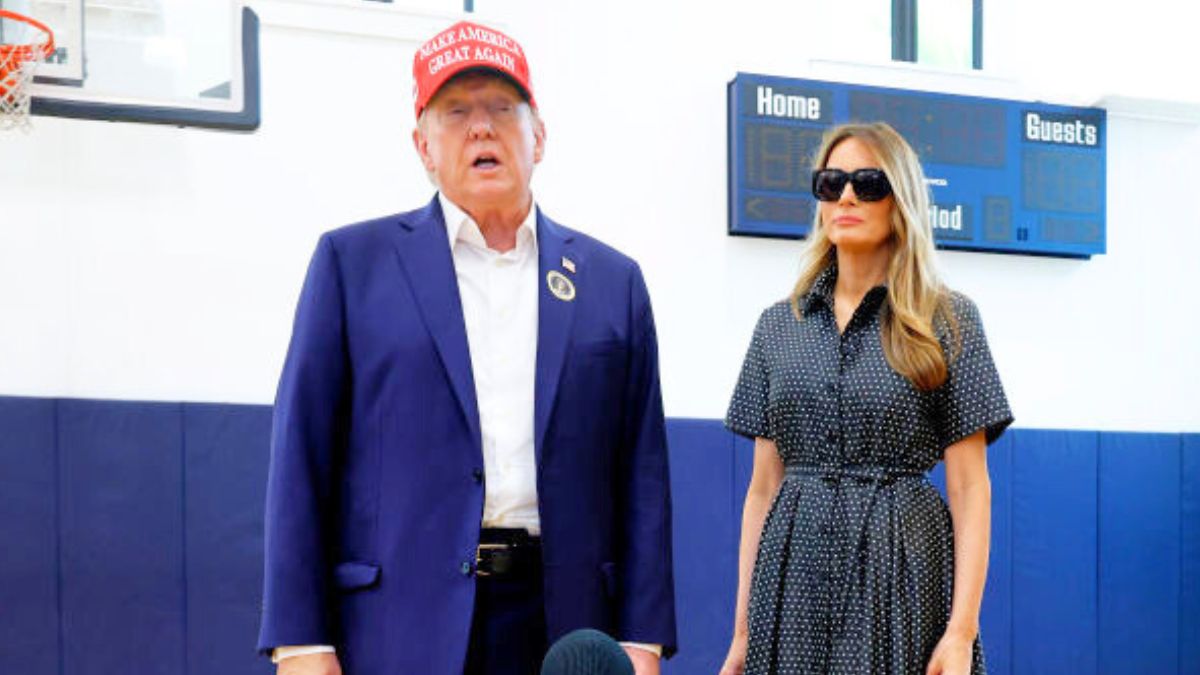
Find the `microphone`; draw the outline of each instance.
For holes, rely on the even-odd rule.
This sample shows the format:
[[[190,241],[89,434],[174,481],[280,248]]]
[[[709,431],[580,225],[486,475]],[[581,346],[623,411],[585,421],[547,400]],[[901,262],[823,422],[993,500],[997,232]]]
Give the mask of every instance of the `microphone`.
[[[633,664],[620,645],[605,633],[592,629],[579,629],[567,634],[558,640],[548,651],[543,661],[541,675],[634,675]]]

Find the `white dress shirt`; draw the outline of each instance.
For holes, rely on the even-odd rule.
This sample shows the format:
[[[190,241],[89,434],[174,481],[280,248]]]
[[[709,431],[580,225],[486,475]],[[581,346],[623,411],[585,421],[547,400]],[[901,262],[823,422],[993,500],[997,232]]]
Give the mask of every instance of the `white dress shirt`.
[[[485,476],[484,527],[523,528],[537,536],[540,532],[537,497],[534,422],[535,381],[538,323],[538,270],[536,206],[532,206],[517,231],[515,248],[503,253],[489,248],[477,223],[469,215],[439,192],[438,196],[444,219],[462,306],[479,413]],[[277,647],[272,657],[276,662],[290,656],[335,651],[329,645]],[[661,646],[623,643],[661,654]]]
[[[479,412],[485,479],[483,527],[523,528],[537,536],[540,532],[537,498],[534,438],[534,409],[538,319],[538,264],[536,226],[536,208],[532,206],[517,231],[515,248],[503,253],[489,248],[479,227],[471,217],[439,193],[455,270],[462,307]]]

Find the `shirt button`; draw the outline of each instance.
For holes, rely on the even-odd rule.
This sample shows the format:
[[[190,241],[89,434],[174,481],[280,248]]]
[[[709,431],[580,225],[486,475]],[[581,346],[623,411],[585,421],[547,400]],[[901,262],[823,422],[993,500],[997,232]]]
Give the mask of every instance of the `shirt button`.
[[[827,432],[827,440],[831,443],[835,443],[838,441],[839,435],[836,430],[831,430]]]
[[[464,561],[461,565],[460,569],[462,574],[465,576],[470,576],[472,570],[472,566],[470,562]]]
[[[833,394],[837,392],[838,388],[837,383],[832,381],[828,382],[826,386],[828,393]]]
[[[483,471],[479,468],[475,468],[472,472],[472,478],[475,483],[482,483],[484,475]]]

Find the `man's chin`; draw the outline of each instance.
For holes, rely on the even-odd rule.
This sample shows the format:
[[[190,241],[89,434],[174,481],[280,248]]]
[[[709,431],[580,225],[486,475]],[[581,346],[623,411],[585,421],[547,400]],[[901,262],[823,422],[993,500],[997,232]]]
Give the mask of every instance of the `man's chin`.
[[[501,206],[506,205],[519,206],[525,198],[526,191],[514,187],[510,181],[495,179],[497,180],[478,180],[470,182],[457,192],[463,195],[463,199],[480,205]]]

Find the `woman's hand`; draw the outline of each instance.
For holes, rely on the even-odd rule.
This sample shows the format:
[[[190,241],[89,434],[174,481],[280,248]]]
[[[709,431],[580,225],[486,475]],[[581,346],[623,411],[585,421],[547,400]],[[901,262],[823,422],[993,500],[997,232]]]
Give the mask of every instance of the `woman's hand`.
[[[925,675],[970,675],[972,663],[974,640],[962,634],[947,632],[939,642],[934,651]]]
[[[719,672],[719,675],[744,675],[748,640],[746,636],[735,636],[731,643],[730,647],[725,660]]]

